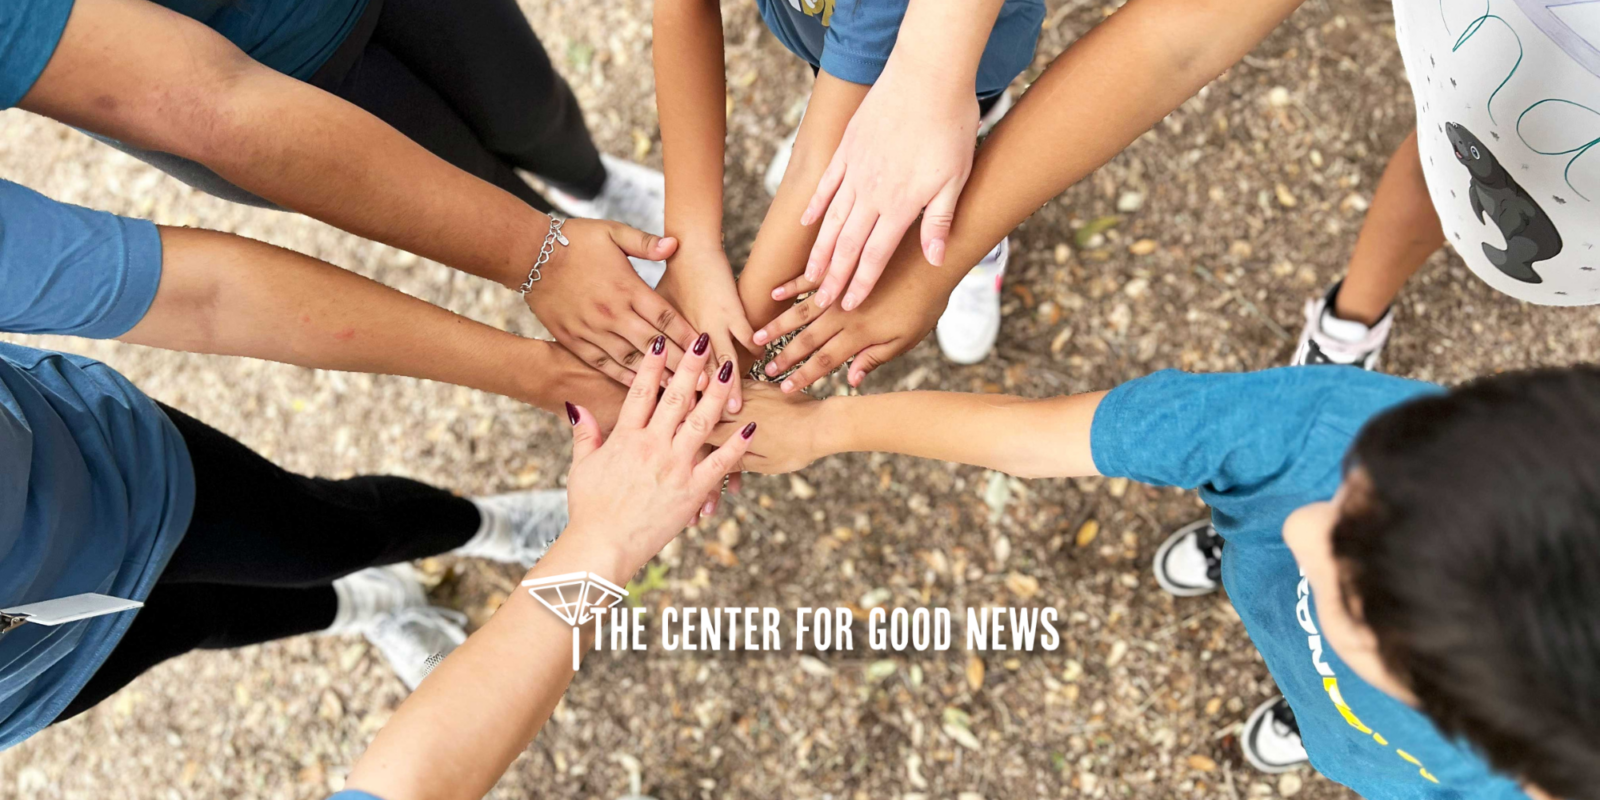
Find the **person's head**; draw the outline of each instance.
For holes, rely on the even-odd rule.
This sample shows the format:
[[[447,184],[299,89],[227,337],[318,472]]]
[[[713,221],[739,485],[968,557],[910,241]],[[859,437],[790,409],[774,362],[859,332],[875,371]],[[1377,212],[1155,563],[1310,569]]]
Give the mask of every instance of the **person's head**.
[[[1322,634],[1334,651],[1364,680],[1425,712],[1443,732],[1471,742],[1497,769],[1554,796],[1576,800],[1600,797],[1600,368],[1581,367],[1496,376],[1398,406],[1368,421],[1347,456],[1343,486],[1334,501],[1300,508],[1285,525],[1285,538],[1311,585]]]

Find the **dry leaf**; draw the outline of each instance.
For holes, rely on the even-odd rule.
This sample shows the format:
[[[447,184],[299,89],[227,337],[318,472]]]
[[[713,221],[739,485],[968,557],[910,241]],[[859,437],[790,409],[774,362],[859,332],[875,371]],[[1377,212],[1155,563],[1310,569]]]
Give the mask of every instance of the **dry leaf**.
[[[966,668],[966,676],[967,682],[971,690],[975,692],[981,690],[984,681],[985,669],[983,661],[975,655],[970,655]]]
[[[1005,583],[1008,589],[1019,598],[1023,600],[1028,600],[1034,597],[1039,592],[1039,583],[1036,578],[1016,572],[1012,572],[1007,577]]]
[[[727,547],[719,542],[707,542],[704,546],[704,553],[725,567],[732,567],[737,566],[739,562],[737,556]]]
[[[1093,542],[1099,533],[1100,525],[1097,520],[1091,519],[1083,523],[1075,535],[1075,544],[1077,548],[1082,548],[1086,547]]]
[[[1128,249],[1131,254],[1139,256],[1148,255],[1154,252],[1157,248],[1157,242],[1152,239],[1141,239],[1130,244]]]
[[[1205,772],[1213,772],[1217,767],[1217,763],[1210,757],[1200,754],[1189,755],[1186,761],[1187,765],[1194,769]]]

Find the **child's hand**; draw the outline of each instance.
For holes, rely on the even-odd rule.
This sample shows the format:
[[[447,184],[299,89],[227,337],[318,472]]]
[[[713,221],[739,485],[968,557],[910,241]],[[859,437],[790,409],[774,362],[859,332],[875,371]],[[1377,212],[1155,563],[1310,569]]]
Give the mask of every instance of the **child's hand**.
[[[732,361],[735,373],[739,373],[740,345],[750,355],[758,350],[752,339],[753,330],[746,316],[728,259],[720,247],[699,249],[681,248],[668,262],[668,267],[656,290],[665,300],[683,312],[688,323],[696,329],[710,334],[711,363],[717,368]],[[730,413],[738,413],[742,405],[742,391],[736,381],[725,406]]]
[[[900,60],[894,57],[858,107],[800,222],[804,227],[823,220],[805,270],[805,279],[820,286],[815,296],[819,307],[826,307],[843,293],[842,308],[850,312],[869,296],[910,225],[922,212],[921,245],[929,264],[941,265],[958,198],[970,174],[980,114],[971,81],[936,81]]]
[[[666,334],[668,365],[676,365],[696,333],[671,304],[656,293],[634,272],[627,256],[658,260],[671,256],[677,246],[676,239],[660,238],[614,222],[585,219],[567,219],[562,230],[570,245],[555,247],[550,261],[541,268],[542,277],[523,298],[556,340],[591,367],[628,386],[635,376],[632,368],[658,335]]]
[[[918,256],[915,240],[908,236],[903,242],[879,290],[852,312],[836,306],[824,309],[811,299],[795,305],[754,334],[755,343],[764,344],[805,326],[765,368],[766,374],[775,377],[806,360],[806,365],[782,382],[783,393],[805,388],[853,358],[848,375],[849,385],[859,387],[867,374],[919,343],[934,328],[954,287],[915,268],[927,265]],[[814,288],[801,277],[773,290],[773,297],[793,297]]]
[[[744,409],[736,418],[721,423],[711,440],[736,437],[746,424],[758,423],[762,433],[762,440],[744,455],[743,465],[746,470],[766,474],[778,474],[801,469],[827,453],[820,452],[817,417],[823,403],[802,392],[785,394],[768,383],[746,380],[744,387]]]

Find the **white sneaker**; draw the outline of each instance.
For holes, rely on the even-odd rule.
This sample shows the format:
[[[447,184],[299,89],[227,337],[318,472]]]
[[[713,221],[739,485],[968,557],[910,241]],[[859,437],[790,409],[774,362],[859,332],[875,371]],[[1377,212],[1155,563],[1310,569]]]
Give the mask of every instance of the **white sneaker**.
[[[1291,366],[1318,365],[1348,365],[1367,370],[1375,370],[1391,329],[1394,314],[1392,307],[1371,327],[1335,316],[1332,310],[1342,281],[1333,285],[1321,298],[1307,301],[1305,309],[1306,323],[1291,361]]]
[[[335,581],[333,585],[338,601],[335,620],[324,634],[361,633],[378,649],[409,688],[415,689],[434,664],[466,639],[466,616],[455,611],[429,605],[424,587],[411,565],[403,563],[363,570]]]
[[[542,557],[566,526],[568,519],[567,496],[564,489],[516,492],[471,500],[479,509],[482,522],[479,530],[470,541],[453,551],[453,555],[481,558],[531,567]]]
[[[1241,748],[1248,762],[1262,772],[1273,774],[1287,772],[1309,762],[1309,757],[1303,746],[1294,714],[1284,697],[1280,696],[1259,705],[1246,720],[1240,739]]]
[[[613,220],[658,236],[664,233],[665,182],[663,173],[646,166],[604,154],[600,156],[608,177],[596,198],[584,200],[548,185],[546,193],[552,204],[570,217]],[[654,289],[666,267],[663,262],[630,258],[636,271]]]
[[[1223,541],[1213,528],[1208,518],[1187,525],[1170,535],[1157,550],[1153,562],[1153,571],[1160,586],[1169,593],[1181,597],[1201,596],[1215,592],[1221,586],[1221,573]]]
[[[368,641],[381,652],[407,687],[414,690],[440,661],[466,640],[467,615],[457,611],[436,606],[408,607],[384,617],[363,633]]]
[[[977,132],[977,137],[982,137],[988,134],[993,128],[1007,113],[1014,106],[1014,99],[1010,90],[1006,89],[989,111],[980,118],[980,122]]]
[[[798,126],[778,146],[777,150],[764,175],[763,185],[769,196],[776,196],[791,159],[794,146],[797,139],[798,131]]]
[[[1001,315],[1000,300],[1004,272],[1009,259],[1009,239],[1004,239],[963,278],[951,294],[946,308],[936,325],[936,336],[942,351],[947,358],[958,364],[975,364],[983,360],[991,350],[998,336]]]

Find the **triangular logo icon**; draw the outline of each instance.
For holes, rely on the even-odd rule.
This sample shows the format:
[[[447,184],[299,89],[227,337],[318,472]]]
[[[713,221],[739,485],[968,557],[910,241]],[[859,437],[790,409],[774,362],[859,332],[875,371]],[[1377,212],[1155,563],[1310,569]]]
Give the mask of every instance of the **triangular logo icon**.
[[[578,671],[580,662],[579,655],[580,628],[619,603],[628,595],[627,590],[591,572],[575,572],[521,582],[532,596],[568,625],[573,626],[573,670]]]

